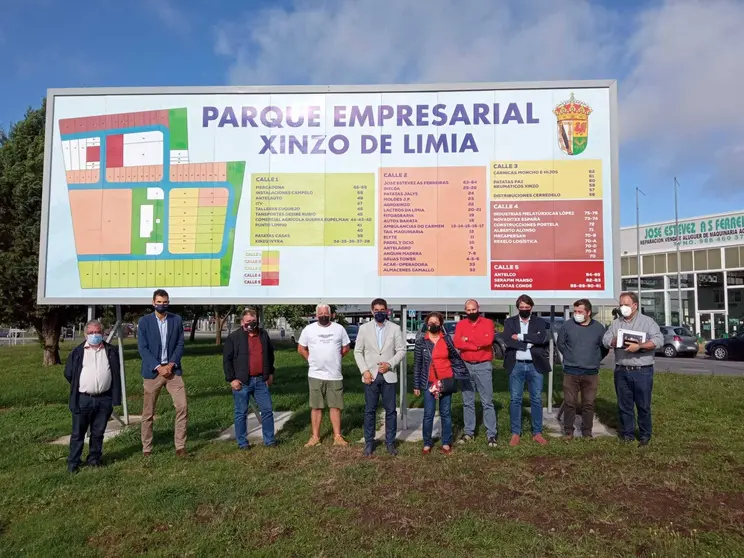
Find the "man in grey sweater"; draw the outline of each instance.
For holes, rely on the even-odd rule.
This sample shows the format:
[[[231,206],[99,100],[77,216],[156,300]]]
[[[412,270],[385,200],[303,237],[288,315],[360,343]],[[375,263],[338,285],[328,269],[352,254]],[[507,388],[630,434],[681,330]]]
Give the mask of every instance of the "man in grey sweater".
[[[614,349],[615,359],[615,370],[614,377],[622,439],[629,444],[635,440],[635,420],[634,405],[637,410],[640,437],[639,446],[648,445],[652,434],[651,403],[654,373],[655,351],[663,345],[663,336],[658,325],[653,319],[640,313],[638,295],[632,292],[623,292],[619,298],[621,316],[612,322],[603,339],[604,346]],[[620,349],[616,346],[619,329],[645,333],[647,338],[644,343],[626,342]]]
[[[588,299],[579,299],[574,304],[573,321],[565,323],[558,336],[557,345],[563,357],[563,373],[564,406],[563,413],[564,440],[568,441],[572,439],[574,434],[574,424],[580,393],[581,398],[582,438],[592,439],[594,404],[598,389],[599,371],[600,364],[609,352],[602,342],[606,327],[592,319],[592,305]]]

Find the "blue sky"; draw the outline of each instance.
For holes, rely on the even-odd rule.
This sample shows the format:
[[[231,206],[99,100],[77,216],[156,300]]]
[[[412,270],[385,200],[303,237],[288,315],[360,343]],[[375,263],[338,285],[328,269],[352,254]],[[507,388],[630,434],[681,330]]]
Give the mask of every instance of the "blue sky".
[[[514,81],[609,78],[619,80],[622,143],[620,162],[621,224],[635,225],[635,186],[643,190],[641,221],[646,222],[673,219],[673,176],[681,183],[679,211],[682,217],[744,209],[744,32],[744,3],[740,0],[407,0],[325,0],[239,1],[153,0],[60,2],[53,0],[0,1],[0,71],[5,85],[0,90],[0,127],[21,119],[26,107],[38,105],[48,87],[337,83],[398,83],[468,81]]]

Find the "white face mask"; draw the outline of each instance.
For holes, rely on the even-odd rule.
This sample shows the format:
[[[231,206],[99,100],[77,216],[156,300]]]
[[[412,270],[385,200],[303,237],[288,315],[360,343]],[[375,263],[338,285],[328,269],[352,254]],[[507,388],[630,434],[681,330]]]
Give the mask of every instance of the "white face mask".
[[[624,305],[620,307],[620,311],[623,317],[628,317],[632,314],[632,310],[630,306]]]
[[[574,313],[574,318],[575,322],[581,324],[585,322],[586,317],[584,314],[580,314]]]

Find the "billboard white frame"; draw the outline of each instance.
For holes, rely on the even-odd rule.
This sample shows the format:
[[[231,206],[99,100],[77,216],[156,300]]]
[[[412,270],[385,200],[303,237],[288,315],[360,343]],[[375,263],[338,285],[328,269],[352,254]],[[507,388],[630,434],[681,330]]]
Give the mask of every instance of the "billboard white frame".
[[[605,280],[617,296],[620,291],[620,252],[619,143],[617,85],[616,80],[575,80],[569,81],[393,85],[305,86],[262,86],[150,87],[72,88],[47,90],[46,125],[38,277],[37,303],[41,305],[99,305],[150,304],[150,297],[127,298],[117,297],[46,297],[46,277],[52,152],[55,98],[73,96],[140,95],[278,94],[413,93],[563,89],[609,89],[610,117],[611,219],[613,258],[613,276]],[[317,304],[318,298],[295,298],[215,297],[179,299],[174,297],[178,304]],[[465,292],[461,298],[407,298],[386,297],[389,304],[418,306],[461,304],[469,295]],[[368,299],[350,298],[330,298],[324,301],[339,304],[368,304]],[[513,304],[512,297],[497,296],[494,290],[495,297],[480,301],[486,305]],[[547,300],[537,300],[539,304],[571,305],[574,298],[555,298]],[[593,302],[600,305],[616,303],[614,298],[592,298]]]

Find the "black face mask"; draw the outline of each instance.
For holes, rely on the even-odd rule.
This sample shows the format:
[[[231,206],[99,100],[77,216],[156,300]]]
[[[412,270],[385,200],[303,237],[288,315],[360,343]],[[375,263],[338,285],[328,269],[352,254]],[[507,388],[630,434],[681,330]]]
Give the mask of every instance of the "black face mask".
[[[168,309],[169,305],[168,303],[164,303],[162,304],[154,304],[154,308],[157,312],[161,314],[165,313]]]
[[[329,324],[331,320],[330,321],[330,316],[319,316],[318,319],[318,323],[323,326],[325,326]]]
[[[249,321],[244,324],[243,325],[243,329],[246,331],[256,331],[258,327],[258,322],[256,321]]]
[[[531,313],[531,310],[519,310],[519,315],[522,319],[526,319],[530,317]]]
[[[384,323],[387,318],[387,312],[382,311],[380,312],[375,312],[374,314],[374,318],[376,322],[380,323]]]
[[[472,321],[476,321],[478,319],[479,315],[478,311],[473,313],[466,313],[467,320],[468,319]]]
[[[441,330],[441,326],[437,324],[430,324],[432,325],[428,325],[428,329],[430,332],[435,334],[440,332]]]

